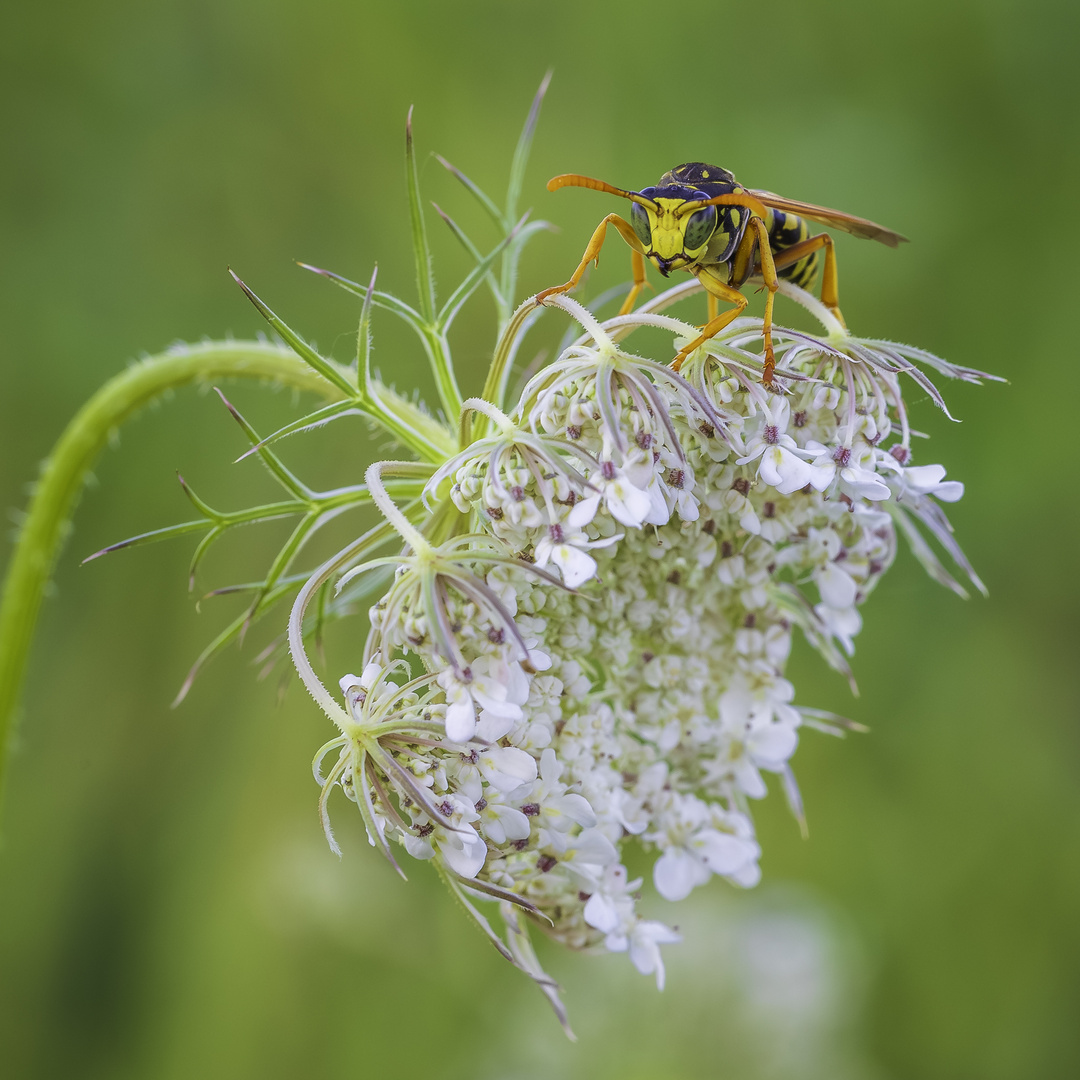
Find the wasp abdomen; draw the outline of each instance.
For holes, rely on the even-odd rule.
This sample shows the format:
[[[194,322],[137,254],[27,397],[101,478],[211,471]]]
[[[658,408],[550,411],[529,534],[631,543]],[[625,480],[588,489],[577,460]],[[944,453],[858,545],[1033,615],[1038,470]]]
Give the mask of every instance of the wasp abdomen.
[[[770,243],[774,256],[802,241],[808,239],[812,234],[808,222],[795,214],[777,209],[770,208],[767,223]],[[778,270],[778,277],[789,281],[801,288],[809,289],[813,283],[818,269],[819,254],[816,250],[794,264]]]

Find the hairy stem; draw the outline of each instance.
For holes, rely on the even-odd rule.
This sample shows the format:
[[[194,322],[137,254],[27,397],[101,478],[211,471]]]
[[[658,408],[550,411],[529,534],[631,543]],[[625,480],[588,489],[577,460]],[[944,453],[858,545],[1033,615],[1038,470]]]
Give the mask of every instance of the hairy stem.
[[[13,719],[42,598],[86,476],[113,430],[153,400],[178,386],[220,378],[245,377],[267,380],[335,400],[342,396],[339,390],[317,374],[285,346],[256,342],[221,342],[179,347],[138,362],[110,380],[88,401],[67,426],[43,467],[6,574],[0,606],[0,792],[2,796]]]

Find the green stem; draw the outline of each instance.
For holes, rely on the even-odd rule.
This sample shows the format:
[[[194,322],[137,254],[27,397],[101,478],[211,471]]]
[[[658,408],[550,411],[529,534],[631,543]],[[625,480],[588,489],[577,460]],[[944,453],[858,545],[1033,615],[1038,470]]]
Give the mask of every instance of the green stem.
[[[273,381],[334,400],[343,395],[284,346],[253,342],[228,342],[179,347],[137,363],[109,381],[83,406],[61,435],[43,469],[6,574],[0,606],[0,793],[2,797],[6,761],[11,742],[11,729],[41,601],[87,474],[113,430],[149,403],[170,390],[190,383],[240,376]]]
[[[365,410],[365,415],[376,421],[400,442],[412,450],[425,461],[440,464],[456,453],[455,435],[442,423],[373,377],[368,379],[368,392],[367,403],[371,407]],[[460,393],[458,397],[460,409]]]
[[[460,412],[462,396],[457,384],[454,369],[450,357],[449,343],[445,334],[433,323],[424,327],[423,342],[436,382],[437,392],[448,421],[452,422]]]

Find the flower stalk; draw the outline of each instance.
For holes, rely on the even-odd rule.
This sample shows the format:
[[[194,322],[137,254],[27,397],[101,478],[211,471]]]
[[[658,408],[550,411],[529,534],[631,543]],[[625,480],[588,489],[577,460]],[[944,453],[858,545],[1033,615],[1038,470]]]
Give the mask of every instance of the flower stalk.
[[[111,433],[153,401],[182,386],[238,377],[253,378],[333,398],[339,395],[337,387],[280,345],[239,341],[175,347],[134,364],[105,384],[68,424],[46,462],[27,511],[5,578],[0,609],[0,799],[2,795],[14,719],[29,651],[44,592],[70,524],[70,520],[89,471],[110,438]]]

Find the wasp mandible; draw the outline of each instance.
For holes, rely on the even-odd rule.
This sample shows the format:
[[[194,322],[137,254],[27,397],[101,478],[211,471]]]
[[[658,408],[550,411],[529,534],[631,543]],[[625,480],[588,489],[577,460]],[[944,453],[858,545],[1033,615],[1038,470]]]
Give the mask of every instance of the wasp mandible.
[[[808,290],[817,275],[820,252],[825,251],[820,298],[842,325],[833,240],[826,231],[813,236],[806,219],[835,227],[858,237],[877,240],[893,248],[907,238],[874,222],[838,211],[743,187],[727,169],[694,161],[672,168],[655,186],[632,192],[580,174],[558,175],[546,184],[549,191],[575,185],[628,198],[632,203],[629,222],[615,213],[607,215],[595,230],[577,269],[565,284],[539,292],[537,302],[575,288],[590,261],[597,263],[608,225],[613,225],[632,250],[632,287],[618,314],[628,314],[645,284],[645,258],[649,259],[665,277],[678,268],[693,274],[708,293],[708,320],[699,336],[678,352],[671,365],[677,372],[688,356],[739,316],[749,301],[739,290],[751,277],[759,277],[768,291],[763,322],[763,383],[772,386],[775,364],[771,334],[773,303],[780,277]],[[732,309],[719,313],[720,300],[735,305]]]

